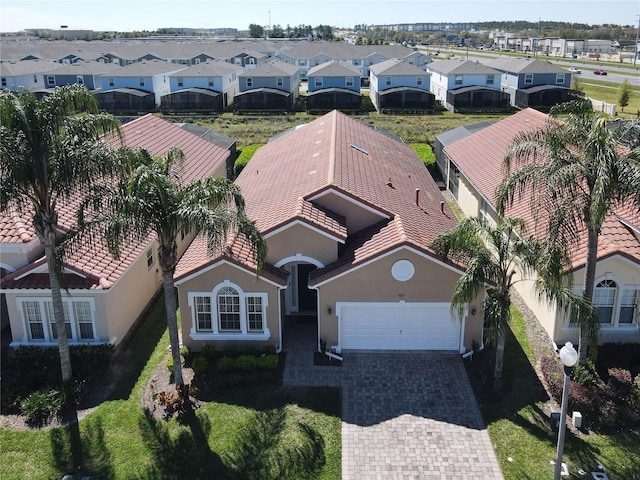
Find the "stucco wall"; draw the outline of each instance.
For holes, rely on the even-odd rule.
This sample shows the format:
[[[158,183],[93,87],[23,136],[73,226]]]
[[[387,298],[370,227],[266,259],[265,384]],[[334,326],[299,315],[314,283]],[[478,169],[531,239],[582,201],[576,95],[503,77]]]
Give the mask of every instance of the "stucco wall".
[[[183,344],[198,351],[206,344],[211,344],[221,349],[227,344],[239,347],[246,345],[258,348],[263,346],[279,344],[281,340],[280,331],[280,311],[279,288],[271,283],[263,280],[258,280],[254,274],[227,263],[223,263],[203,273],[178,285],[178,299],[181,318],[181,327]],[[189,303],[189,292],[210,292],[226,280],[228,280],[239,287],[245,293],[249,292],[258,293],[268,293],[268,304],[266,308],[266,326],[270,332],[270,336],[267,341],[236,340],[224,342],[221,338],[209,341],[195,340],[190,336],[192,325],[192,309]]]
[[[329,345],[338,345],[338,319],[335,314],[336,310],[336,302],[397,302],[401,300],[407,302],[450,302],[454,286],[459,277],[459,273],[407,249],[401,249],[371,264],[364,266],[320,287],[318,299],[320,314],[320,337],[326,339]],[[472,340],[482,342],[482,321],[480,313],[466,319],[465,347],[470,348]],[[399,259],[407,259],[413,263],[416,270],[413,278],[405,282],[397,281],[391,274],[391,266]],[[478,301],[472,304],[479,313],[482,302]],[[332,307],[332,314],[328,314],[328,307]]]
[[[318,260],[325,265],[337,259],[337,241],[321,234],[303,225],[294,225],[272,236],[267,239],[268,250],[267,255],[267,260],[269,263],[276,264],[283,259],[292,257],[298,254]]]

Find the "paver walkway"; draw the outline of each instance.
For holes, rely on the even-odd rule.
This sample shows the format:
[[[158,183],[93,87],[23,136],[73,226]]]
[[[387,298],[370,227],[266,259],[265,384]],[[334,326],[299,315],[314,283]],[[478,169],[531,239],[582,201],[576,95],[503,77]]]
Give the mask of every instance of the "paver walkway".
[[[313,365],[313,352],[316,347],[315,325],[289,326],[285,329],[284,348],[287,354],[283,383],[289,386],[342,386],[342,476],[343,480],[380,479],[406,479],[487,480],[503,478],[461,359],[457,354],[445,352],[369,352],[347,353],[342,367],[322,367]]]

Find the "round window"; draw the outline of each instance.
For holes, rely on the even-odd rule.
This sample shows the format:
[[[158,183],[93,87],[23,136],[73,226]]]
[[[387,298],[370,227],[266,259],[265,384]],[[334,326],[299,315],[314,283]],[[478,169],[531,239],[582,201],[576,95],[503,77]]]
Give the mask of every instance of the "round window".
[[[391,270],[392,275],[396,280],[401,281],[406,281],[410,280],[413,276],[415,272],[415,268],[412,262],[408,260],[402,259],[404,260],[399,260],[394,263]]]

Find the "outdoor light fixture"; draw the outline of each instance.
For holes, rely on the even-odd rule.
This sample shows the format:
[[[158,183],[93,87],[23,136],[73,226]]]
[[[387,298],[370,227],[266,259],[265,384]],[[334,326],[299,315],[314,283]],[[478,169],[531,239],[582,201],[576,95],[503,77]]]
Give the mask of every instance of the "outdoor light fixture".
[[[477,311],[475,307],[472,307],[471,311],[471,315],[474,316],[475,316]]]
[[[570,377],[572,370],[578,359],[578,355],[571,342],[567,342],[559,351],[559,355],[564,367],[564,381],[559,430],[558,436],[557,453],[555,467],[554,480],[560,480],[562,467],[562,461],[566,423],[567,408]]]
[[[327,309],[327,312],[330,316],[332,313],[332,309],[330,305]]]

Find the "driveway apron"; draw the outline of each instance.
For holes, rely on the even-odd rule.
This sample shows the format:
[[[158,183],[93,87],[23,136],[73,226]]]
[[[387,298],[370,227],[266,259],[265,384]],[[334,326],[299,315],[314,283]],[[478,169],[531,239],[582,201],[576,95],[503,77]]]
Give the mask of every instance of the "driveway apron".
[[[450,352],[346,352],[342,368],[313,366],[313,351],[297,340],[310,338],[297,332],[285,338],[284,346],[287,353],[283,383],[288,386],[342,386],[342,480],[379,479],[409,479],[486,480],[503,478],[460,356]]]

